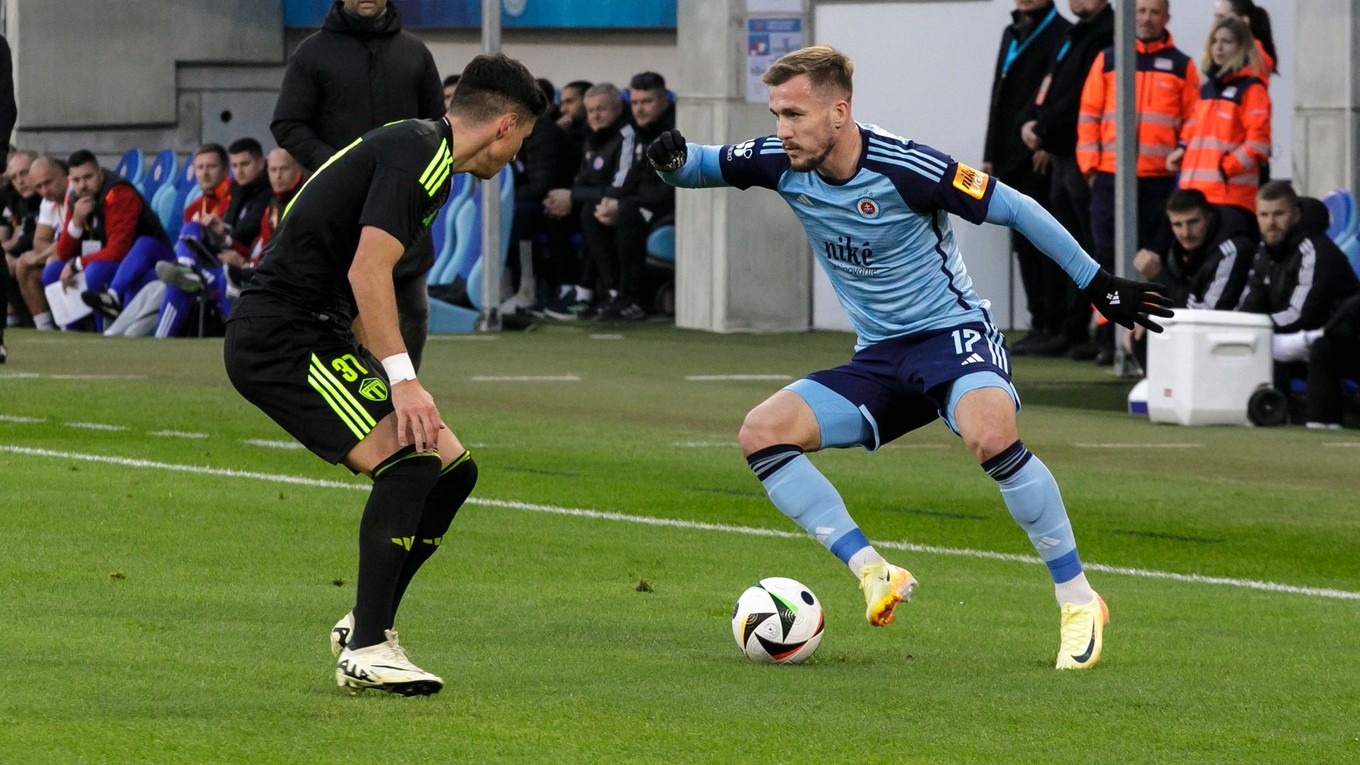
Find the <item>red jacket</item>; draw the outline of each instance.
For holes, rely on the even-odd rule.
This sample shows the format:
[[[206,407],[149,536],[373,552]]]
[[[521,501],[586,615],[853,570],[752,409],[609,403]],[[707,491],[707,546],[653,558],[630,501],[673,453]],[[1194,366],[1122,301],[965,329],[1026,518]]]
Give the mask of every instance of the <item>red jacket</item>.
[[[1259,186],[1261,164],[1268,160],[1271,147],[1271,102],[1265,83],[1254,75],[1251,68],[1246,67],[1221,78],[1209,79],[1201,88],[1199,101],[1184,132],[1186,152],[1182,161],[1180,187],[1200,189],[1212,204],[1231,204],[1251,211],[1255,210],[1255,196]]]
[[[230,204],[232,180],[228,177],[216,186],[210,193],[206,193],[186,206],[183,215],[184,223],[201,222],[202,218],[210,214],[215,215],[219,218],[224,217]]]
[[[1198,99],[1199,76],[1193,61],[1175,47],[1170,33],[1160,40],[1148,42],[1136,40],[1137,70],[1135,75],[1138,133],[1137,177],[1169,177],[1174,174],[1166,166],[1166,159],[1181,140],[1182,129]],[[1116,121],[1114,51],[1112,46],[1097,56],[1084,84],[1078,121],[1077,160],[1081,170],[1114,173],[1116,165]]]
[[[124,179],[106,170],[104,183],[96,197],[96,207],[87,219],[86,226],[80,237],[72,237],[69,226],[75,201],[74,195],[68,195],[63,218],[69,224],[62,226],[57,239],[57,257],[65,261],[78,257],[81,268],[95,262],[121,262],[139,236],[151,236],[169,244],[163,229],[138,191]],[[82,256],[82,242],[99,242],[99,250]]]

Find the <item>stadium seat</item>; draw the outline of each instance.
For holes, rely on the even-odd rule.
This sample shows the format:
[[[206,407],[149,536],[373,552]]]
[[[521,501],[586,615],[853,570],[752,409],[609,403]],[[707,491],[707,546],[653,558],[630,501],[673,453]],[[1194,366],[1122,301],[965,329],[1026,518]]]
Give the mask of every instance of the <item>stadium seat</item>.
[[[472,308],[455,305],[435,298],[430,299],[430,333],[472,332],[476,330],[482,307],[481,218],[482,197],[479,186],[468,180],[460,189],[456,184],[444,211],[447,218],[442,250],[436,250],[436,260],[427,277],[429,285],[449,285],[458,277],[463,278]],[[509,250],[514,204],[514,185],[512,172],[508,166],[500,173],[501,195],[501,250],[499,275],[504,270],[506,255]]]
[[[128,181],[144,193],[143,180],[145,168],[145,157],[140,149],[133,148],[126,151],[116,166],[114,172]]]
[[[1321,198],[1328,211],[1331,220],[1326,234],[1347,257],[1354,271],[1360,276],[1360,208],[1355,197],[1350,191],[1338,189]]]
[[[173,239],[177,236],[182,220],[182,207],[177,208],[178,191],[173,183],[164,183],[156,190],[150,200],[153,211],[161,223],[167,234]]]
[[[185,189],[196,185],[196,179],[194,171],[192,155],[186,159],[175,180],[175,186],[181,189]]]
[[[675,255],[675,226],[671,224],[658,226],[650,233],[646,243],[648,264],[674,269]]]
[[[177,156],[173,150],[166,149],[160,152],[153,161],[147,171],[143,180],[143,194],[151,201],[166,182],[175,175],[177,168]]]

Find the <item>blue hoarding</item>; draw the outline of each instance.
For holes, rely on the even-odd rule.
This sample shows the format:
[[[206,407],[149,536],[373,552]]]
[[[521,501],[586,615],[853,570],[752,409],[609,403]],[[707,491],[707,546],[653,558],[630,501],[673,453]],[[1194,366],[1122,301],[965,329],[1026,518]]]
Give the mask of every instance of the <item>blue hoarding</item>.
[[[677,0],[501,0],[503,27],[598,28],[672,28],[676,26]],[[400,10],[405,27],[480,27],[482,0],[393,0]],[[284,0],[284,18],[286,26],[303,27],[319,27],[332,6],[334,0]]]

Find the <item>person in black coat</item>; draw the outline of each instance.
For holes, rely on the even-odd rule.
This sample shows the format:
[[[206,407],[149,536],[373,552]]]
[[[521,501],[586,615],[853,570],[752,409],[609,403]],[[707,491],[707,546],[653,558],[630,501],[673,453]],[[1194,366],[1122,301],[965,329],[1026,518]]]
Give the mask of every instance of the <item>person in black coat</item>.
[[[399,10],[387,0],[335,0],[320,30],[301,42],[288,63],[270,128],[277,142],[313,174],[332,156],[365,133],[394,121],[413,118],[438,119],[445,113],[441,80],[430,52],[418,38],[403,30]],[[409,248],[393,272],[402,337],[417,370],[428,330],[428,300],[425,275],[435,260],[431,240],[427,235]]]
[[[1048,70],[1021,127],[1021,138],[1030,150],[1047,155],[1050,181],[1047,209],[1089,253],[1093,250],[1090,223],[1090,186],[1082,174],[1076,160],[1077,127],[1082,89],[1095,59],[1101,51],[1114,45],[1115,12],[1107,0],[1069,0],[1069,8],[1077,19],[1050,60]],[[1089,344],[1090,303],[1060,271],[1053,275],[1063,294],[1064,316],[1061,323],[1062,336],[1077,355],[1094,357],[1099,349]]]
[[[1322,329],[1336,313],[1341,303],[1360,292],[1360,282],[1346,257],[1327,236],[1328,212],[1319,200],[1298,196],[1288,182],[1275,181],[1263,185],[1257,195],[1257,217],[1261,238],[1248,281],[1237,310],[1269,315],[1275,328],[1272,343],[1275,388],[1289,395],[1292,378],[1306,378],[1310,345],[1323,333]]]
[[[570,187],[581,160],[580,149],[557,123],[550,112],[537,121],[512,164],[515,182],[515,208],[512,241],[532,240],[533,274],[548,292],[550,301],[577,283],[579,268],[576,253],[571,243],[571,236],[579,231],[579,221],[572,216],[554,217],[545,214],[543,202],[551,189]],[[554,93],[552,82],[540,78],[538,83],[551,104]],[[518,261],[511,257],[512,270]]]
[[[17,110],[14,94],[11,51],[6,38],[0,34],[0,132],[4,139],[0,141],[0,168],[7,167],[9,140],[17,120]],[[9,304],[9,286],[11,281],[8,263],[0,263],[0,308]],[[0,365],[7,361],[7,350],[4,344],[4,335],[5,321],[0,320]]]
[[[1345,412],[1345,388],[1342,380],[1360,381],[1360,293],[1342,303],[1324,329],[1322,335],[1313,340],[1309,351],[1306,425],[1310,428],[1339,429],[1342,425]]]
[[[1037,155],[1024,144],[1020,134],[1028,107],[1033,103],[1051,60],[1071,25],[1057,10],[1052,0],[1016,0],[1011,22],[1003,32],[992,85],[990,108],[983,158],[983,170],[1046,206],[1049,181],[1043,155]],[[1056,265],[1021,235],[1012,232],[1011,245],[1017,256],[1029,311],[1031,333],[1013,347],[1016,354],[1057,352],[1063,348],[1061,326],[1067,278]],[[1063,276],[1060,282],[1053,273]]]

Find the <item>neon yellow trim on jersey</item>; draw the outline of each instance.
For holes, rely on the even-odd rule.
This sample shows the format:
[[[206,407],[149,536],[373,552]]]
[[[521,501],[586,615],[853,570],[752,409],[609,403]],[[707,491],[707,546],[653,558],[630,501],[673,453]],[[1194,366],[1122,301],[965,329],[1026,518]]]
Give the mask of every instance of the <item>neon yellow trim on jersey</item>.
[[[320,360],[316,355],[312,353],[311,360],[311,374],[315,376],[335,394],[337,400],[343,404],[349,409],[358,425],[363,428],[365,435],[376,425],[376,421],[358,401]]]
[[[423,185],[427,185],[427,181],[436,169],[447,157],[451,162],[451,157],[448,145],[446,141],[441,140],[439,147],[434,157],[419,178],[419,183]]]
[[[356,437],[362,439],[368,434],[358,427],[344,410],[334,399],[331,394],[315,376],[309,373],[308,382],[322,397],[335,412],[341,420],[351,431]]]
[[[470,452],[466,450],[442,469],[440,474],[441,476],[451,471],[461,464],[472,458]]]
[[[426,187],[429,196],[433,197],[441,186],[449,176],[451,172],[451,158],[444,163],[444,164]]]
[[[337,160],[362,141],[362,137],[360,137],[333,155],[322,165],[317,170],[304,184],[285,207],[283,214],[280,218],[280,222],[287,216],[293,205],[306,189],[309,184],[318,176],[331,164]]]

